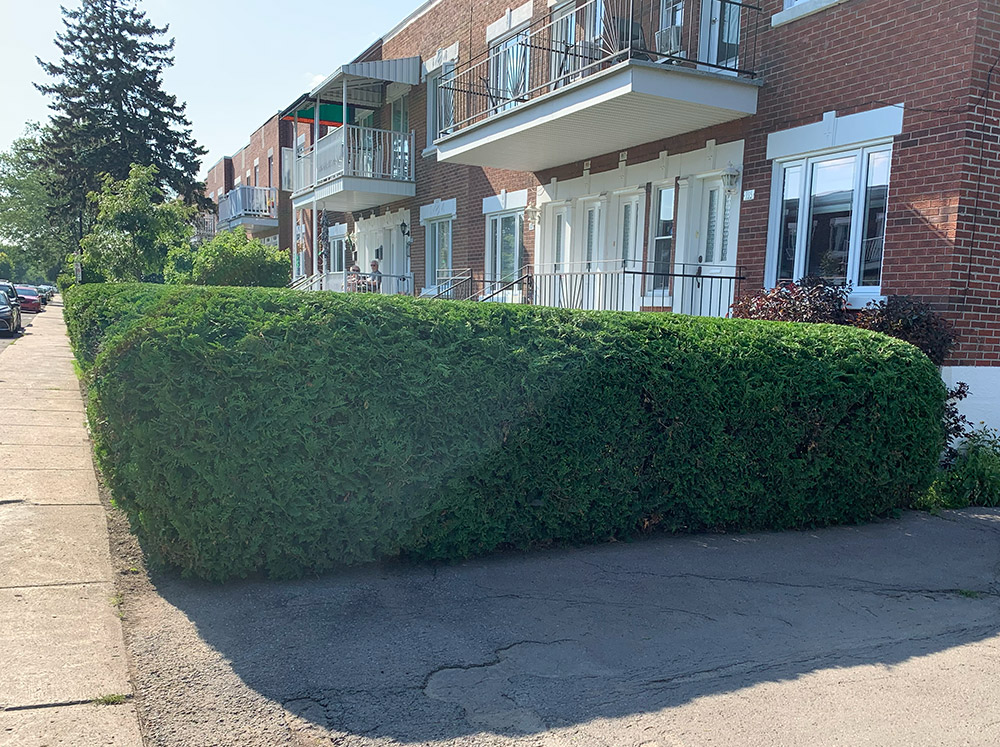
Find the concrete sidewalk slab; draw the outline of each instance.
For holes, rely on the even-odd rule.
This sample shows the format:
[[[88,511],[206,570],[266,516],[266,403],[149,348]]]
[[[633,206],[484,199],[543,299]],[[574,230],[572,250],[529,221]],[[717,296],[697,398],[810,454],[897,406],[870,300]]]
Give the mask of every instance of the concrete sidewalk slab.
[[[55,579],[60,583],[69,584],[109,580],[105,571],[109,566],[109,553],[107,541],[107,522],[105,512],[102,505],[44,506],[21,503],[0,505],[0,579],[0,588],[51,584]]]
[[[81,398],[56,397],[44,392],[18,399],[16,402],[12,402],[10,406],[4,409],[8,412],[19,412],[23,411],[34,412],[70,412],[85,413],[85,408]]]
[[[8,423],[33,425],[41,427],[73,425],[80,426],[85,425],[86,419],[82,412],[57,412],[35,411],[19,411],[11,413],[6,419]]]
[[[89,446],[82,444],[78,446],[57,446],[49,444],[43,448],[36,448],[26,449],[22,446],[0,445],[0,463],[12,470],[35,469],[88,470],[93,468],[92,456]]]
[[[114,706],[100,706],[89,704],[16,711],[0,712],[0,744],[21,747],[136,747],[142,744],[134,705],[130,703]]]
[[[99,504],[97,477],[92,469],[71,471],[55,470],[12,470],[0,467],[0,501],[20,501],[38,504]]]
[[[4,662],[0,686],[0,705],[4,708],[90,700],[102,694],[131,693],[119,618],[114,604],[114,585],[109,581],[104,583],[56,587],[26,587],[0,590],[0,661]]]
[[[89,433],[83,426],[40,427],[8,425],[0,423],[0,446],[7,445],[23,445],[40,446],[44,445],[65,446],[89,445]]]

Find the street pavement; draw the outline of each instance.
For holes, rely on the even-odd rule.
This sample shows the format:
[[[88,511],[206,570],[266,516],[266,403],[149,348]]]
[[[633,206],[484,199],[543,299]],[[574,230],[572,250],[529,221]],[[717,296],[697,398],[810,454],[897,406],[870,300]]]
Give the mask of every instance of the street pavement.
[[[127,640],[136,669],[137,700],[148,745],[288,745],[488,747],[904,746],[1000,745],[1000,510],[969,510],[936,516],[915,512],[876,524],[805,532],[669,537],[583,548],[498,556],[452,565],[392,564],[295,582],[247,581],[218,587],[156,573],[147,589],[128,596]]]
[[[83,404],[62,317],[62,307],[57,298],[43,313],[34,316],[24,335],[0,349],[0,746],[16,747],[113,745],[117,747],[134,747],[142,744],[134,704],[111,567],[105,511],[99,500]],[[122,705],[94,705],[95,698],[117,695],[127,698]]]

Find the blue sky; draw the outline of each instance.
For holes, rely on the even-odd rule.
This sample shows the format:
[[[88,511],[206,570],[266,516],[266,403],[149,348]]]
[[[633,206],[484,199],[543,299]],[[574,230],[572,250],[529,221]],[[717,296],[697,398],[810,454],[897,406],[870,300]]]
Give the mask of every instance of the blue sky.
[[[195,138],[209,151],[202,164],[202,173],[219,158],[241,147],[254,129],[276,111],[340,65],[352,59],[419,5],[422,0],[324,0],[308,3],[259,0],[145,0],[141,4],[150,19],[159,26],[170,24],[169,35],[176,37],[175,66],[165,75],[165,88],[186,103]],[[43,121],[49,116],[46,101],[31,85],[43,77],[34,57],[50,61],[59,56],[52,39],[62,27],[58,0],[0,0],[0,101],[4,102],[0,124],[0,149],[5,149],[20,135],[27,120]],[[67,7],[76,7],[80,0],[60,0]],[[265,50],[259,42],[269,37],[270,42]]]

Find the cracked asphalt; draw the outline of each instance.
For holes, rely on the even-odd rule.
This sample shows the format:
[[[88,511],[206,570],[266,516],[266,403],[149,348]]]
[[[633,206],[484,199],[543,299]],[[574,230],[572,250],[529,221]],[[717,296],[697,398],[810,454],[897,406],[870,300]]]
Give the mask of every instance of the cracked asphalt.
[[[423,745],[676,747],[694,745],[1000,745],[1000,713],[996,705],[1000,668],[1000,511],[981,509],[935,515],[914,512],[877,524],[798,533],[659,537],[633,543],[497,556],[450,566],[387,565],[297,582],[250,581],[218,587],[182,580],[168,574],[134,575],[124,566],[135,561],[119,516],[116,542],[123,566],[125,630],[144,735],[147,745]]]

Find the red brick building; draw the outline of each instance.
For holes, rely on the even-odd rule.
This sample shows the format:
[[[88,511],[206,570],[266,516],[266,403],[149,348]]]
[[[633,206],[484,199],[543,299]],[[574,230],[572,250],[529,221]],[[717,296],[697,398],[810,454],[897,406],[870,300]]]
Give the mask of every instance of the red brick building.
[[[912,294],[930,302],[956,322],[962,339],[942,375],[972,383],[971,414],[1000,423],[1000,188],[998,177],[1000,9],[985,0],[891,2],[881,0],[606,0],[474,0],[428,0],[355,60],[335,61],[331,76],[280,113],[298,123],[298,143],[280,140],[288,170],[295,266],[301,287],[340,289],[351,286],[350,265],[379,262],[382,292],[513,300],[585,308],[666,309],[695,314],[725,314],[735,292],[815,274],[850,284],[855,306],[892,294]],[[232,189],[237,178],[247,179],[251,146],[214,168],[208,189]]]

